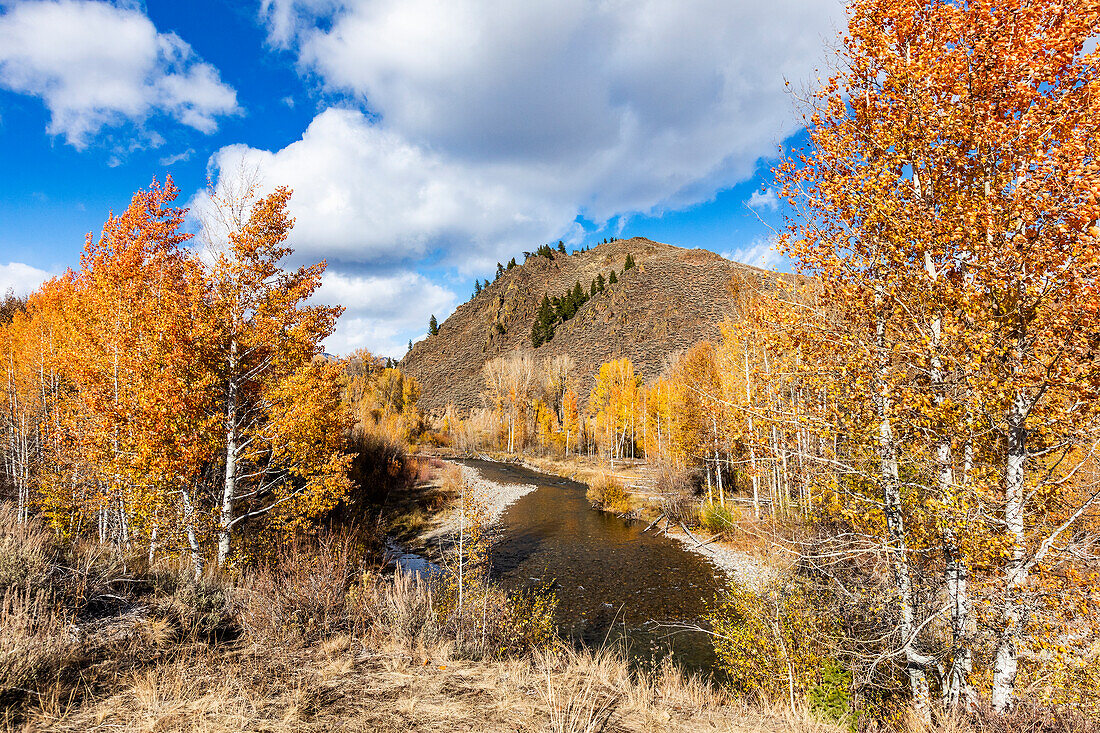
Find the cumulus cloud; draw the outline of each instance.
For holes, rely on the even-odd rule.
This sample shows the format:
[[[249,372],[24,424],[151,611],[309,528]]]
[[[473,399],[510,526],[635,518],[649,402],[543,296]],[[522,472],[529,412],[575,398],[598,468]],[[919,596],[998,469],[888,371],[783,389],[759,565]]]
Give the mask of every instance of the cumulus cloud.
[[[753,176],[761,157],[768,157],[801,125],[783,84],[812,85],[825,43],[844,21],[842,0],[776,0],[766,3],[732,3],[727,0],[614,0],[530,0],[518,4],[488,0],[263,0],[261,14],[269,26],[269,44],[295,53],[304,78],[317,80],[326,99],[340,102],[318,114],[300,139],[281,149],[224,148],[211,159],[213,171],[234,171],[242,160],[259,167],[266,183],[293,187],[294,245],[300,254],[391,269],[436,255],[463,271],[476,271],[545,242],[576,237],[578,216],[602,226],[613,219],[680,209],[712,198],[719,191]],[[342,322],[335,351],[360,345],[404,349],[396,334],[420,329],[428,314],[441,315],[450,293],[417,294],[429,281],[410,275],[371,284],[412,304],[390,313],[375,305],[353,306]],[[729,254],[754,265],[783,267],[784,259],[762,241]],[[770,208],[775,192],[766,192],[748,203]]]
[[[35,290],[46,280],[52,276],[48,272],[23,263],[14,262],[6,264],[0,264],[0,298],[10,291],[19,296],[25,296]]]
[[[103,128],[130,122],[140,123],[154,115],[164,115],[201,132],[210,133],[216,129],[218,116],[240,113],[234,89],[222,82],[216,68],[196,57],[190,45],[173,33],[160,33],[143,13],[136,9],[88,0],[48,0],[16,3],[0,15],[0,87],[41,98],[50,112],[49,134],[65,136],[66,141],[79,149],[87,145],[90,137]]]
[[[576,212],[572,202],[545,194],[542,185],[516,185],[526,174],[514,166],[459,161],[416,145],[396,133],[375,124],[362,112],[332,108],[316,116],[301,139],[274,153],[236,145],[224,148],[215,155],[212,165],[225,176],[243,167],[259,170],[265,185],[289,185],[294,191],[290,209],[296,220],[293,243],[299,255],[379,264],[422,258],[436,251],[461,249],[465,254],[464,267],[484,266],[510,251],[535,248],[531,245],[562,237],[571,227]]]
[[[312,300],[319,303],[344,305],[346,310],[337,323],[337,330],[325,344],[326,351],[344,355],[360,348],[369,348],[373,353],[398,357],[405,352],[408,339],[421,337],[426,331],[429,318],[434,314],[441,322],[453,309],[457,301],[456,294],[415,272],[400,272],[384,275],[365,275],[331,270],[325,273],[322,285]]]
[[[381,116],[382,124],[409,142],[460,160],[522,164],[522,174],[509,183],[528,186],[537,177],[546,195],[557,195],[600,222],[620,213],[682,207],[709,198],[716,190],[752,176],[757,159],[775,153],[776,144],[798,128],[783,81],[803,82],[812,77],[824,43],[844,14],[839,0],[777,0],[767,3],[731,3],[724,0],[630,0],[598,4],[585,0],[533,0],[519,4],[485,0],[268,0],[264,7],[273,41],[296,48],[302,68],[317,75],[330,91],[345,91]]]
[[[783,254],[776,249],[776,241],[772,238],[756,238],[748,245],[722,253],[723,257],[729,260],[766,269],[784,272],[790,271],[790,262]]]

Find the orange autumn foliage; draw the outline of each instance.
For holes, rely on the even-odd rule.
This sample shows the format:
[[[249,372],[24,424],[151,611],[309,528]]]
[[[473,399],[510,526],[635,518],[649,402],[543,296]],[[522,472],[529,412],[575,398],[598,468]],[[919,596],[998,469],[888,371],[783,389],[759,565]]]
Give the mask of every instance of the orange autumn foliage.
[[[88,237],[80,269],[44,284],[8,324],[0,325],[0,351],[5,367],[5,478],[15,484],[23,517],[33,505],[60,531],[158,552],[190,554],[198,572],[206,558],[226,559],[212,544],[226,535],[224,492],[228,442],[237,441],[238,492],[229,505],[231,526],[243,521],[289,529],[330,506],[348,490],[343,439],[347,426],[337,366],[315,361],[322,339],[330,334],[338,309],[301,305],[316,289],[324,265],[287,272],[278,264],[290,251],[282,244],[292,223],[284,214],[289,191],[282,189],[257,201],[243,227],[231,235],[232,245],[209,267],[185,245],[191,236],[182,231],[185,210],[171,206],[178,192],[170,179],[137,193],[123,214],[109,216],[100,239]],[[236,391],[237,422],[230,428],[229,394]]]

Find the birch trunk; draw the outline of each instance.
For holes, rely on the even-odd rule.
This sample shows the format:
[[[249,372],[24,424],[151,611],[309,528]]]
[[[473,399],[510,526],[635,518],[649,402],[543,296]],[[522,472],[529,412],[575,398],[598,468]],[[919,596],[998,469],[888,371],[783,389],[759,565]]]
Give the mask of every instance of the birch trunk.
[[[970,682],[973,666],[969,635],[972,620],[968,591],[968,569],[961,553],[951,516],[947,516],[942,539],[945,562],[945,581],[950,604],[952,638],[950,674],[943,691],[944,702],[952,707],[962,703],[971,708],[976,702],[975,694]],[[937,489],[942,501],[949,507],[954,507],[956,488],[954,477],[952,439],[942,420],[936,435],[935,455]],[[946,375],[941,355],[943,332],[943,315],[937,312],[931,320],[929,331],[931,338],[930,378],[935,406],[942,409],[947,397]],[[937,279],[938,273],[930,253],[925,252],[924,259],[926,273],[933,282]]]
[[[747,425],[749,437],[748,443],[749,445],[750,465],[752,472],[753,504],[754,516],[759,519],[760,511],[758,477],[754,443],[755,437],[752,415],[751,381],[749,364],[748,341],[746,340],[744,346],[744,358],[745,390],[747,414]]]
[[[218,565],[223,566],[228,557],[231,547],[231,534],[236,493],[236,485],[238,454],[238,388],[236,371],[237,367],[237,343],[234,338],[230,344],[230,351],[228,363],[229,377],[227,388],[226,417],[225,423],[226,437],[226,453],[224,483],[217,536],[218,547],[217,554]]]
[[[1027,581],[1028,571],[1026,564],[1023,513],[1025,463],[1027,458],[1027,435],[1025,424],[1027,414],[1026,397],[1018,392],[1008,415],[1008,440],[1005,477],[1005,519],[1011,546],[1010,557],[1006,568],[1004,605],[1001,631],[994,658],[992,704],[996,711],[1003,712],[1009,709],[1014,703],[1020,639],[1024,620],[1018,594]]]
[[[888,350],[886,344],[885,321],[881,314],[877,317],[876,332],[878,363],[878,383],[876,393],[876,409],[879,426],[878,430],[880,481],[887,529],[886,546],[894,576],[900,612],[900,630],[914,707],[923,721],[927,723],[931,721],[930,691],[926,671],[927,659],[919,653],[915,644],[916,626],[911,574],[908,562],[904,520],[902,512],[899,472],[890,416],[890,398],[887,384],[888,364]]]

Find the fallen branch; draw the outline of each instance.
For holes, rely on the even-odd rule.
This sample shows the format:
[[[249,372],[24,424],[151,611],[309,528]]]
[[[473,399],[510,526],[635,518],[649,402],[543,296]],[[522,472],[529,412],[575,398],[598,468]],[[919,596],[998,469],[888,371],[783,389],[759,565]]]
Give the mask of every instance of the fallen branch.
[[[690,539],[696,543],[699,547],[703,546],[701,542],[688,530],[686,526],[683,522],[679,522],[679,525]]]

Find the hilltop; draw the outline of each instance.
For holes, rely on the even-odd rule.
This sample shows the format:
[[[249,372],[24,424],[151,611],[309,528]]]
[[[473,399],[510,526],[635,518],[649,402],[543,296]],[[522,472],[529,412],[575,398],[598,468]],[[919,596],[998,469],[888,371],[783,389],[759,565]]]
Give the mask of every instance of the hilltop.
[[[767,289],[774,281],[775,273],[730,261],[708,250],[682,248],[637,237],[600,244],[576,254],[531,255],[524,263],[506,271],[439,325],[439,332],[414,345],[400,362],[401,369],[421,382],[423,408],[440,412],[449,403],[464,411],[481,405],[482,367],[490,359],[524,349],[541,358],[567,353],[575,360],[582,394],[587,396],[600,363],[627,356],[633,363],[637,374],[645,380],[659,375],[671,355],[704,340],[718,338],[723,321],[736,317],[737,284],[746,280]],[[591,297],[572,318],[558,325],[553,339],[533,350],[530,336],[543,296],[559,296],[579,282],[586,293],[595,277],[608,278],[613,269],[619,281]],[[637,266],[623,271],[629,254]]]

